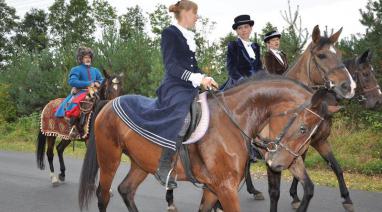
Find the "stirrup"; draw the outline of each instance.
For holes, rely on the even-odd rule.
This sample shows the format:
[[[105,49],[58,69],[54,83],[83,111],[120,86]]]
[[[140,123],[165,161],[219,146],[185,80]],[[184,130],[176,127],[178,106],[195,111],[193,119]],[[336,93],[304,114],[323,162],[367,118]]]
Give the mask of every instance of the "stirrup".
[[[166,190],[172,190],[176,188],[177,188],[177,182],[176,184],[177,175],[175,176],[173,180],[173,184],[171,185],[169,185],[170,180],[171,176],[172,171],[173,173],[174,168],[171,168],[168,173],[167,178],[166,176],[166,181],[165,186]]]

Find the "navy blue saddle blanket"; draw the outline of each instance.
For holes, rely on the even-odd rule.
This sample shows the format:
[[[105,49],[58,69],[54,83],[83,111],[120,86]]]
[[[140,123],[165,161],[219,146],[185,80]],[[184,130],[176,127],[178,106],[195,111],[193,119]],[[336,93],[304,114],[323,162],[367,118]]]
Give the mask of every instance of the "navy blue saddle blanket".
[[[116,98],[113,102],[113,109],[117,114],[132,130],[149,140],[163,147],[166,147],[175,150],[176,148],[176,144],[175,140],[178,133],[183,125],[186,114],[180,112],[178,104],[161,106],[156,98],[154,99],[138,95],[126,95]]]

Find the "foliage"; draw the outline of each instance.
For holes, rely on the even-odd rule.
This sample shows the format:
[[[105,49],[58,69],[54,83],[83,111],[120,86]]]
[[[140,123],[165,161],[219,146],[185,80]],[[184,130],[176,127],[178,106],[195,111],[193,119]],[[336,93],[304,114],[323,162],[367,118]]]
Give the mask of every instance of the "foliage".
[[[13,52],[12,50],[11,43],[9,37],[12,32],[16,29],[18,16],[16,16],[16,10],[12,7],[8,6],[5,1],[6,0],[0,0],[0,15],[1,13],[0,20],[0,68],[4,65],[11,56]]]
[[[146,19],[143,15],[142,9],[137,5],[134,7],[129,7],[128,6],[127,11],[124,15],[120,16],[119,15],[120,31],[120,37],[125,40],[126,40],[131,37],[135,34],[141,34],[144,32],[145,22],[146,24]]]
[[[49,41],[47,32],[48,30],[48,26],[47,13],[43,10],[31,9],[31,11],[27,12],[24,17],[22,21],[18,26],[17,33],[14,39],[14,43],[19,47],[27,50],[30,52],[36,51],[39,52],[44,49],[48,46],[48,41]]]
[[[94,0],[93,3],[93,7],[92,9],[94,18],[97,24],[101,29],[105,30],[109,30],[115,28],[116,20],[117,17],[116,8],[111,6],[106,0]]]

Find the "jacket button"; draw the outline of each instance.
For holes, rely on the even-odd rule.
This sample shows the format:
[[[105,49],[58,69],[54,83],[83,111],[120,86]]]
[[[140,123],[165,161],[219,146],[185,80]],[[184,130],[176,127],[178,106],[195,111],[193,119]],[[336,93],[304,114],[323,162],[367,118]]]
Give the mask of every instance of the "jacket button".
[[[191,64],[191,67],[193,67],[193,64]]]
[[[190,57],[190,59],[193,59],[193,57]]]

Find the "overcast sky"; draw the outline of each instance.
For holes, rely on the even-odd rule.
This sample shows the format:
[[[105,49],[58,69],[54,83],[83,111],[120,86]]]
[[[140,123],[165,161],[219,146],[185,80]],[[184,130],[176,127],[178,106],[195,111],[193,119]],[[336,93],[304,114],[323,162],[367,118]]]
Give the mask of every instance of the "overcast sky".
[[[217,38],[225,36],[231,29],[234,17],[240,14],[249,14],[255,22],[254,31],[259,32],[265,26],[266,22],[270,22],[281,30],[286,26],[286,22],[282,18],[280,12],[287,9],[288,0],[193,0],[199,5],[199,16],[207,17],[211,20],[216,22],[216,26],[211,35],[210,39],[213,40]],[[359,9],[364,8],[368,0],[291,0],[292,10],[296,9],[299,4],[303,26],[308,28],[310,32],[315,25],[319,24],[322,30],[325,26],[337,30],[342,26],[344,27],[343,31],[342,38],[351,34],[364,33],[365,29],[359,22],[360,16]],[[118,14],[122,14],[126,12],[127,7],[138,5],[142,8],[144,12],[152,12],[157,4],[161,3],[168,6],[177,2],[173,0],[107,0],[111,5],[117,8]],[[21,17],[32,8],[47,9],[55,0],[6,0],[7,4],[16,8],[17,14]]]

